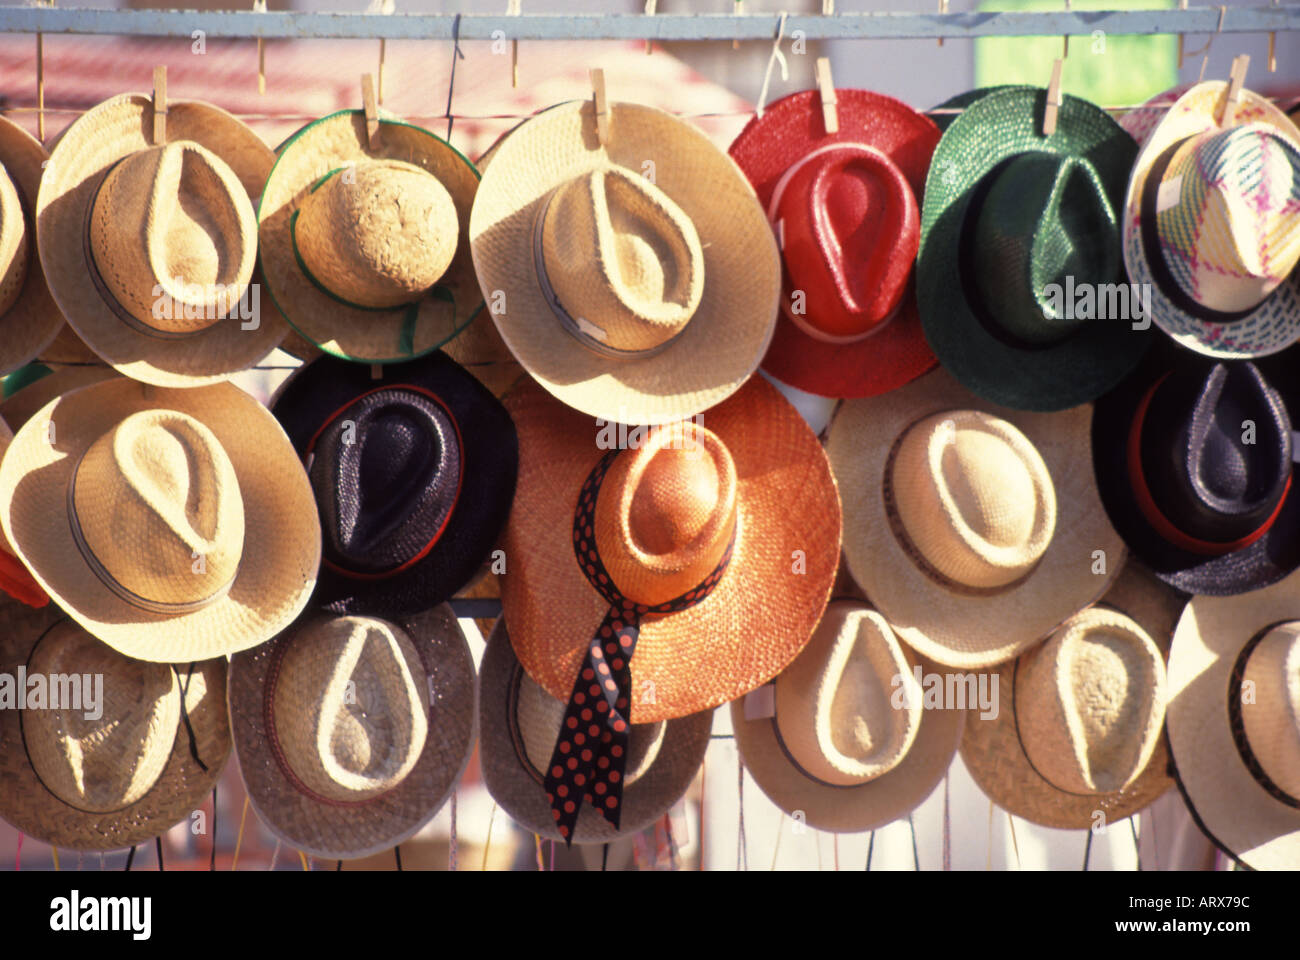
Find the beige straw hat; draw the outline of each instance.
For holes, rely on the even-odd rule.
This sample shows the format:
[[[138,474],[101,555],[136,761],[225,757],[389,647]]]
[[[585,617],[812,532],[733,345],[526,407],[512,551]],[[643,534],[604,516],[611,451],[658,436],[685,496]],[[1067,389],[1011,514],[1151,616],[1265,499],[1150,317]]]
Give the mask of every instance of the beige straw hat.
[[[1175,774],[1190,812],[1204,833],[1228,855],[1247,867],[1264,870],[1300,868],[1300,573],[1294,573],[1270,587],[1233,597],[1193,597],[1176,626],[1169,658],[1168,740]]]
[[[832,600],[811,640],[799,657],[766,688],[730,704],[736,742],[746,768],[771,801],[812,828],[840,833],[874,830],[904,816],[924,801],[942,779],[956,753],[966,712],[955,709],[927,710],[913,670],[918,667],[927,675],[938,668],[901,644],[883,617],[855,599]]]
[[[1168,753],[1162,733],[1168,695],[1165,665],[1170,639],[1186,598],[1131,559],[1103,599],[1070,618],[1046,642],[997,668],[998,709],[996,716],[984,718],[975,710],[968,717],[961,748],[963,760],[974,780],[993,801],[1012,814],[1049,827],[1079,829],[1111,824],[1147,807],[1173,785],[1168,775]]]
[[[435,815],[453,791],[469,761],[475,740],[475,681],[472,655],[450,607],[444,604],[397,622],[368,617],[309,614],[271,643],[232,657],[229,708],[241,775],[254,809],[269,829],[288,844],[320,858],[355,859],[386,850],[410,838]]]
[[[426,129],[391,120],[381,120],[375,140],[368,139],[364,112],[346,109],[310,123],[281,146],[259,204],[262,267],[273,299],[290,323],[311,343],[340,358],[371,363],[406,361],[436,349],[463,329],[483,306],[468,246],[468,225],[479,177],[475,167],[449,144]]]
[[[45,592],[87,630],[128,657],[161,662],[183,662],[223,655],[263,643],[289,624],[305,606],[315,583],[321,555],[321,536],[313,496],[303,467],[281,427],[264,407],[230,383],[186,390],[151,388],[125,378],[84,387],[49,402],[18,431],[0,466],[0,524],[21,559]]]
[[[31,382],[0,400],[0,417],[13,429],[18,429],[48,403],[58,397],[80,388],[108,380],[120,378],[120,374],[111,367],[100,364],[59,367]]]
[[[52,605],[36,611],[6,598],[0,601],[0,674],[27,676],[24,709],[0,709],[0,816],[22,832],[60,849],[89,851],[127,848],[159,835],[198,808],[212,790],[230,753],[231,741],[225,701],[227,667],[223,658],[173,665],[128,659],[86,633]],[[45,706],[32,702],[37,674],[44,678]]]
[[[1090,462],[1090,405],[1055,413],[1014,412],[972,395],[940,368],[901,388],[878,397],[845,401],[831,426],[827,448],[844,503],[844,554],[852,575],[901,639],[929,658],[954,667],[983,668],[1012,659],[1104,593],[1124,562],[1125,548],[1102,507]]]
[[[774,333],[781,287],[780,259],[767,217],[740,168],[693,126],[665,112],[644,105],[609,104],[609,138],[602,145],[590,101],[560,104],[527,120],[495,148],[471,215],[470,237],[481,290],[503,339],[524,368],[558,399],[592,416],[624,423],[660,424],[690,416],[727,398],[757,369]]]
[[[260,309],[260,292],[250,283],[256,261],[257,225],[253,205],[275,158],[270,149],[242,122],[219,108],[199,102],[178,101],[168,104],[165,143],[152,143],[153,109],[151,98],[130,93],[109,99],[81,115],[62,135],[50,158],[36,205],[40,254],[52,294],[78,336],[103,359],[131,378],[164,387],[191,387],[214,383],[255,364],[279,344],[288,329],[274,309]]]

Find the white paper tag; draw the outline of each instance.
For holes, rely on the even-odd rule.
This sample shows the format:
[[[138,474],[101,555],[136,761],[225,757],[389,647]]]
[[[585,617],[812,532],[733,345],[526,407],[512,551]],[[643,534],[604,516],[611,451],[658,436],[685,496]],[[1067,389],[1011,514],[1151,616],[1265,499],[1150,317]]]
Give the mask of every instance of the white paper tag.
[[[770,718],[775,715],[775,684],[769,683],[752,691],[746,695],[744,703],[744,716],[747,721]]]
[[[607,340],[607,333],[600,327],[592,323],[583,317],[577,317],[576,322],[580,330],[585,334],[603,343]]]
[[[1178,205],[1180,201],[1183,179],[1181,175],[1161,184],[1158,189],[1156,203],[1156,212],[1161,213]]]

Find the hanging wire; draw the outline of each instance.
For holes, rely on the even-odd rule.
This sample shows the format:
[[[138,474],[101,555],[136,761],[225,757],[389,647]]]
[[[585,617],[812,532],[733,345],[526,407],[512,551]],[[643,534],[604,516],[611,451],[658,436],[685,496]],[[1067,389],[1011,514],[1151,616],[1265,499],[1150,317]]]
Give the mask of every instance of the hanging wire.
[[[870,871],[873,852],[874,850],[875,830],[871,830],[869,837],[869,842],[865,868],[865,871]]]
[[[486,871],[492,838],[492,831],[497,809],[497,804],[494,799],[490,812],[485,843],[482,857],[480,871]]]
[[[461,19],[461,13],[457,12],[452,28],[453,38],[453,49],[446,110],[447,130],[445,139],[450,143],[453,126],[454,116],[451,111],[454,87],[455,85],[457,61],[465,57],[459,46],[459,31]]]
[[[449,852],[448,871],[453,872],[458,871],[458,846],[457,823],[457,791],[454,787],[450,799],[450,806],[449,813],[450,817],[449,832]]]
[[[1085,872],[1089,870],[1089,864],[1094,832],[1090,827],[1087,831],[1087,838],[1082,869]]]
[[[400,844],[394,847],[395,864],[397,872],[403,872],[402,860],[400,850]]]
[[[1018,842],[1015,830],[1014,819],[1008,810],[1007,814],[1011,837],[1013,845],[1013,849],[1016,860],[1017,870],[1023,869],[1018,848]]]
[[[164,864],[161,838],[161,834],[155,837],[156,853],[158,869],[160,872],[164,871]]]
[[[1136,824],[1132,814],[1128,819],[1130,824],[1134,845],[1137,865],[1136,868],[1138,871],[1142,871],[1141,851],[1139,838]]]
[[[246,795],[240,819],[231,869],[234,871],[237,867],[238,858],[244,834],[245,824],[249,806],[249,797]]]
[[[747,849],[744,820],[744,764],[743,759],[737,751],[738,814],[737,853],[737,871],[747,870]]]
[[[908,813],[908,822],[911,834],[913,854],[914,856],[914,867],[916,871],[920,871],[919,853],[918,849],[916,831],[912,813]]]
[[[775,871],[785,820],[785,813],[783,809],[780,813],[780,819],[778,825],[776,837],[776,841],[774,845],[770,871]]]
[[[210,871],[216,871],[216,866],[218,809],[217,804],[217,785],[214,783],[212,791],[212,802],[213,806],[210,837],[211,835]]]
[[[130,872],[136,852],[137,848],[134,844],[129,850],[125,865],[124,872]]]

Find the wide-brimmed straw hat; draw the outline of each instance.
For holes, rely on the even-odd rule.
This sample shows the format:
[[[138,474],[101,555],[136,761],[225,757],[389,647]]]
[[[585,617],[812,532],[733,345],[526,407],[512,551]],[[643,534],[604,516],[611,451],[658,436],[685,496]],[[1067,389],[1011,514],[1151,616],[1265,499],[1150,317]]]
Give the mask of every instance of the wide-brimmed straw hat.
[[[912,270],[919,243],[919,205],[939,130],[929,118],[894,98],[862,90],[835,91],[839,132],[827,133],[817,91],[798,92],[771,105],[744,128],[728,150],[751,181],[777,235],[785,267],[780,319],[762,367],[767,373],[806,392],[833,397],[873,396],[901,385],[930,369],[936,361],[925,341],[916,304]]]
[[[1300,573],[1271,586],[1239,597],[1194,597],[1179,620],[1173,638],[1168,667],[1170,702],[1167,713],[1167,728],[1175,775],[1192,817],[1211,840],[1239,863],[1257,869],[1295,869],[1300,863],[1300,663]]]
[[[932,160],[924,193],[917,272],[917,296],[925,334],[940,363],[972,392],[1011,408],[1044,411],[1063,409],[1089,401],[1111,389],[1136,366],[1151,342],[1123,276],[1119,225],[1125,185],[1137,146],[1102,108],[1067,94],[1059,108],[1055,133],[1041,135],[1046,91],[1034,87],[1002,86],[979,91],[947,125]]]
[[[263,643],[290,623],[307,604],[320,562],[321,539],[310,485],[292,445],[270,413],[250,396],[227,382],[186,390],[155,388],[122,378],[84,387],[52,400],[21,427],[0,464],[0,522],[10,543],[45,592],[91,633],[127,656],[150,661],[182,662],[219,656]]]
[[[152,663],[127,658],[88,634],[52,606],[36,611],[8,599],[0,600],[0,675],[44,677],[44,688],[16,685],[23,708],[0,710],[0,817],[25,834],[60,849],[102,851],[130,847],[161,834],[199,807],[211,792],[230,753],[231,739],[225,700],[227,668],[224,658],[174,664]],[[31,701],[33,689],[45,689],[44,706]]]
[[[469,761],[475,740],[475,675],[470,649],[449,606],[440,605],[412,617],[387,619],[310,613],[271,643],[232,657],[229,696],[231,722],[241,775],[252,805],[264,824],[287,844],[321,858],[355,859],[386,850],[410,838],[435,815],[453,791]]]
[[[1088,470],[1090,406],[1049,414],[1008,410],[973,395],[940,368],[887,395],[845,402],[831,426],[827,446],[845,508],[844,555],[852,576],[902,640],[929,658],[954,667],[983,668],[1009,660],[1049,634],[1067,618],[1103,594],[1123,564],[1125,545],[1108,521],[1092,475]]]
[[[1155,358],[1119,388],[1097,402],[1092,423],[1092,449],[1096,481],[1109,517],[1129,548],[1163,579],[1186,593],[1223,595],[1255,590],[1280,579],[1300,565],[1300,493],[1292,488],[1293,414],[1299,409],[1290,370],[1277,370],[1272,377],[1252,362],[1218,363],[1183,350],[1171,350],[1168,357]]]
[[[467,159],[437,135],[415,125],[384,119],[374,137],[368,137],[365,115],[361,110],[344,110],[308,124],[280,147],[259,206],[262,267],[273,299],[290,323],[308,340],[331,355],[365,363],[396,363],[428,353],[455,336],[483,307],[468,243],[470,217],[479,174]]]
[[[469,225],[474,263],[488,308],[506,344],[526,370],[557,398],[589,415],[622,423],[660,424],[690,416],[727,398],[756,370],[770,342],[776,320],[781,283],[779,253],[765,214],[739,167],[689,123],[652,107],[621,103],[609,104],[609,136],[603,145],[591,101],[554,106],[523,123],[497,147],[480,186]]]
[[[557,830],[542,782],[565,716],[565,701],[551,696],[532,680],[517,661],[503,617],[491,631],[483,657],[479,680],[479,723],[480,761],[485,787],[511,818],[525,830],[556,841],[565,839]],[[608,842],[643,830],[668,812],[689,787],[703,761],[710,739],[713,711],[707,710],[684,717],[631,725],[624,779],[621,826],[616,830],[602,817],[592,815],[579,818],[571,842],[580,844]],[[582,803],[582,797],[572,797],[574,804]]]
[[[1100,813],[1106,826],[1144,809],[1171,787],[1163,726],[1168,696],[1165,661],[1175,625],[1187,599],[1132,559],[1102,599],[1069,619],[1045,642],[997,668],[997,712],[990,717],[971,711],[960,750],[966,767],[985,794],[1010,813],[1046,827],[1096,829]]]
[[[125,375],[161,387],[191,387],[214,383],[255,364],[279,344],[288,329],[274,307],[263,308],[254,278],[258,236],[253,204],[269,174],[275,156],[248,126],[227,112],[202,102],[174,101],[167,106],[165,143],[153,144],[153,104],[148,96],[128,94],[112,98],[81,115],[62,135],[49,160],[36,205],[40,255],[52,295],[81,341]]]
[[[472,580],[495,547],[509,515],[517,473],[517,439],[509,414],[486,388],[443,353],[436,352],[408,363],[385,365],[377,380],[366,367],[323,356],[294,372],[272,399],[270,406],[306,467],[318,509],[323,537],[323,561],[313,603],[335,611],[386,616],[419,612],[446,600]]]
[[[1258,357],[1277,352],[1300,338],[1300,205],[1300,129],[1263,96],[1243,88],[1229,123],[1220,124],[1227,101],[1228,83],[1213,81],[1197,84],[1177,99],[1145,138],[1129,179],[1123,224],[1124,259],[1131,281],[1150,290],[1153,321],[1182,345],[1197,352],[1225,359]]]
[[[810,643],[795,661],[775,678],[759,709],[749,702],[757,693],[731,703],[736,743],[746,768],[773,803],[790,814],[799,811],[808,827],[835,832],[856,832],[876,829],[904,816],[920,804],[941,781],[957,751],[966,711],[958,709],[927,709],[915,671],[930,675],[937,667],[901,644],[884,618],[857,600],[835,600],[829,605]]]

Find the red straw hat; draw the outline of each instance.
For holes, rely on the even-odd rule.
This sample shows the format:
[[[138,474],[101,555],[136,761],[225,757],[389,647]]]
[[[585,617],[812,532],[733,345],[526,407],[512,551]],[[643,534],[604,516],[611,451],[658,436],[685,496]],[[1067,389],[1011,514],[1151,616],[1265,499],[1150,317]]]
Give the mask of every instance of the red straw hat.
[[[781,317],[762,366],[766,372],[804,391],[837,398],[874,396],[899,387],[930,369],[936,362],[922,334],[912,283],[912,268],[919,246],[919,206],[930,160],[941,133],[931,120],[895,98],[860,90],[838,90],[837,97],[838,133],[826,134],[819,95],[809,90],[781,99],[749,123],[729,149],[753,185],[781,244],[785,270]]]

